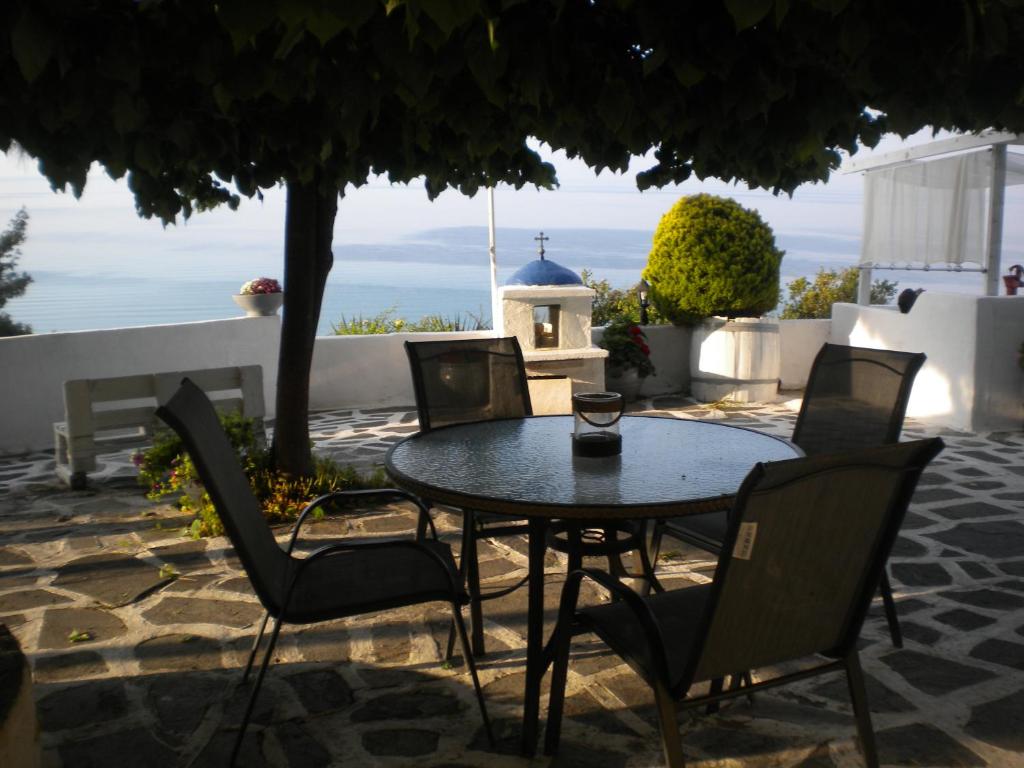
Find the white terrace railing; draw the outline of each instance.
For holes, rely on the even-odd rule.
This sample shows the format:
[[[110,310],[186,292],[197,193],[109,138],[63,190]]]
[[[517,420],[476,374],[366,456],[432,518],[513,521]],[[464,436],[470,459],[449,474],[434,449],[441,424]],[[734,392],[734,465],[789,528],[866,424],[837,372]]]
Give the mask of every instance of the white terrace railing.
[[[916,381],[908,415],[951,427],[976,431],[1021,429],[1024,412],[1024,376],[1017,362],[1018,347],[1024,340],[1024,299],[985,297],[925,292],[907,316],[890,309],[839,304],[833,308],[833,320],[782,321],[780,325],[782,389],[802,389],[815,353],[826,342],[924,352],[929,359]],[[280,318],[275,316],[117,329],[44,334],[0,339],[0,456],[52,448],[52,424],[64,418],[63,385],[67,380],[245,365],[262,365],[268,417],[274,417]],[[403,343],[408,338],[485,337],[490,331],[447,334],[405,334],[318,337],[315,347],[310,392],[312,410],[409,406],[414,400]],[[689,390],[690,331],[670,326],[647,326],[647,334],[658,375],[644,381],[644,396]],[[594,328],[593,340],[598,341],[604,329]]]

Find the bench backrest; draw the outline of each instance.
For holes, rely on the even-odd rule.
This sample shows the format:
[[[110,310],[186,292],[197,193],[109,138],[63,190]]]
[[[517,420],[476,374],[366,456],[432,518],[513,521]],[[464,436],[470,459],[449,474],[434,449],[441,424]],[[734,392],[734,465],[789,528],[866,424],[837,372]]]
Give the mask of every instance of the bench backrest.
[[[182,379],[188,377],[207,393],[220,411],[240,413],[261,423],[265,413],[262,370],[261,366],[251,365],[178,372],[167,372],[94,379],[68,380],[64,385],[65,411],[68,439],[91,438],[100,433],[140,428],[147,432],[159,423],[155,413],[156,408],[170,399],[178,388]]]

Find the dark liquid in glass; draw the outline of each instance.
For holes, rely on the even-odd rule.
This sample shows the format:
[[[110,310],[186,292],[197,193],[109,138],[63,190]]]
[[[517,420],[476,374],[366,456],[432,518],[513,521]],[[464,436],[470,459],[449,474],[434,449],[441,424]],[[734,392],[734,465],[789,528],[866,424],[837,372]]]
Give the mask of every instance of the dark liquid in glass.
[[[573,451],[574,455],[586,457],[604,457],[617,455],[621,453],[622,445],[621,435],[608,432],[593,432],[573,437]]]

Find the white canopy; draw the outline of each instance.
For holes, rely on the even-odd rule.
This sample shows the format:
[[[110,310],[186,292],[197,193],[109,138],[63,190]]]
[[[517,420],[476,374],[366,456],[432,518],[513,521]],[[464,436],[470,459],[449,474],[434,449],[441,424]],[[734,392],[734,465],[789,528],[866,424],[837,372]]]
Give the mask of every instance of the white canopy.
[[[864,224],[860,265],[864,268],[918,268],[942,270],[983,270],[986,266],[989,238],[991,190],[995,177],[994,160],[996,153],[987,148],[980,151],[872,169],[865,173]],[[1006,152],[1005,185],[1024,184],[1024,155]]]

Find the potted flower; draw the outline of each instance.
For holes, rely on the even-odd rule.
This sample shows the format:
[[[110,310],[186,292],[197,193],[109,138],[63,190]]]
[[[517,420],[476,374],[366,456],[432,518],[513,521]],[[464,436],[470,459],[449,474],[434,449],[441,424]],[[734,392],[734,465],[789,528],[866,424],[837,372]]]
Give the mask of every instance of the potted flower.
[[[693,327],[690,351],[691,392],[699,400],[711,402],[726,398],[742,402],[770,400],[775,396],[781,367],[778,318],[765,316],[778,304],[780,265],[784,252],[776,247],[773,232],[756,211],[744,208],[734,200],[704,194],[682,197],[662,218],[654,234],[653,245],[643,276],[650,286],[652,301],[660,313],[674,323]]]
[[[621,393],[624,399],[628,401],[636,399],[643,379],[655,373],[655,367],[650,358],[650,351],[645,333],[641,327],[627,318],[618,318],[607,325],[598,345],[610,352],[606,362],[606,389]]]
[[[270,316],[275,314],[282,305],[283,301],[283,295],[280,283],[276,279],[265,277],[260,277],[242,284],[238,294],[231,298],[246,312],[246,316],[251,317]]]

